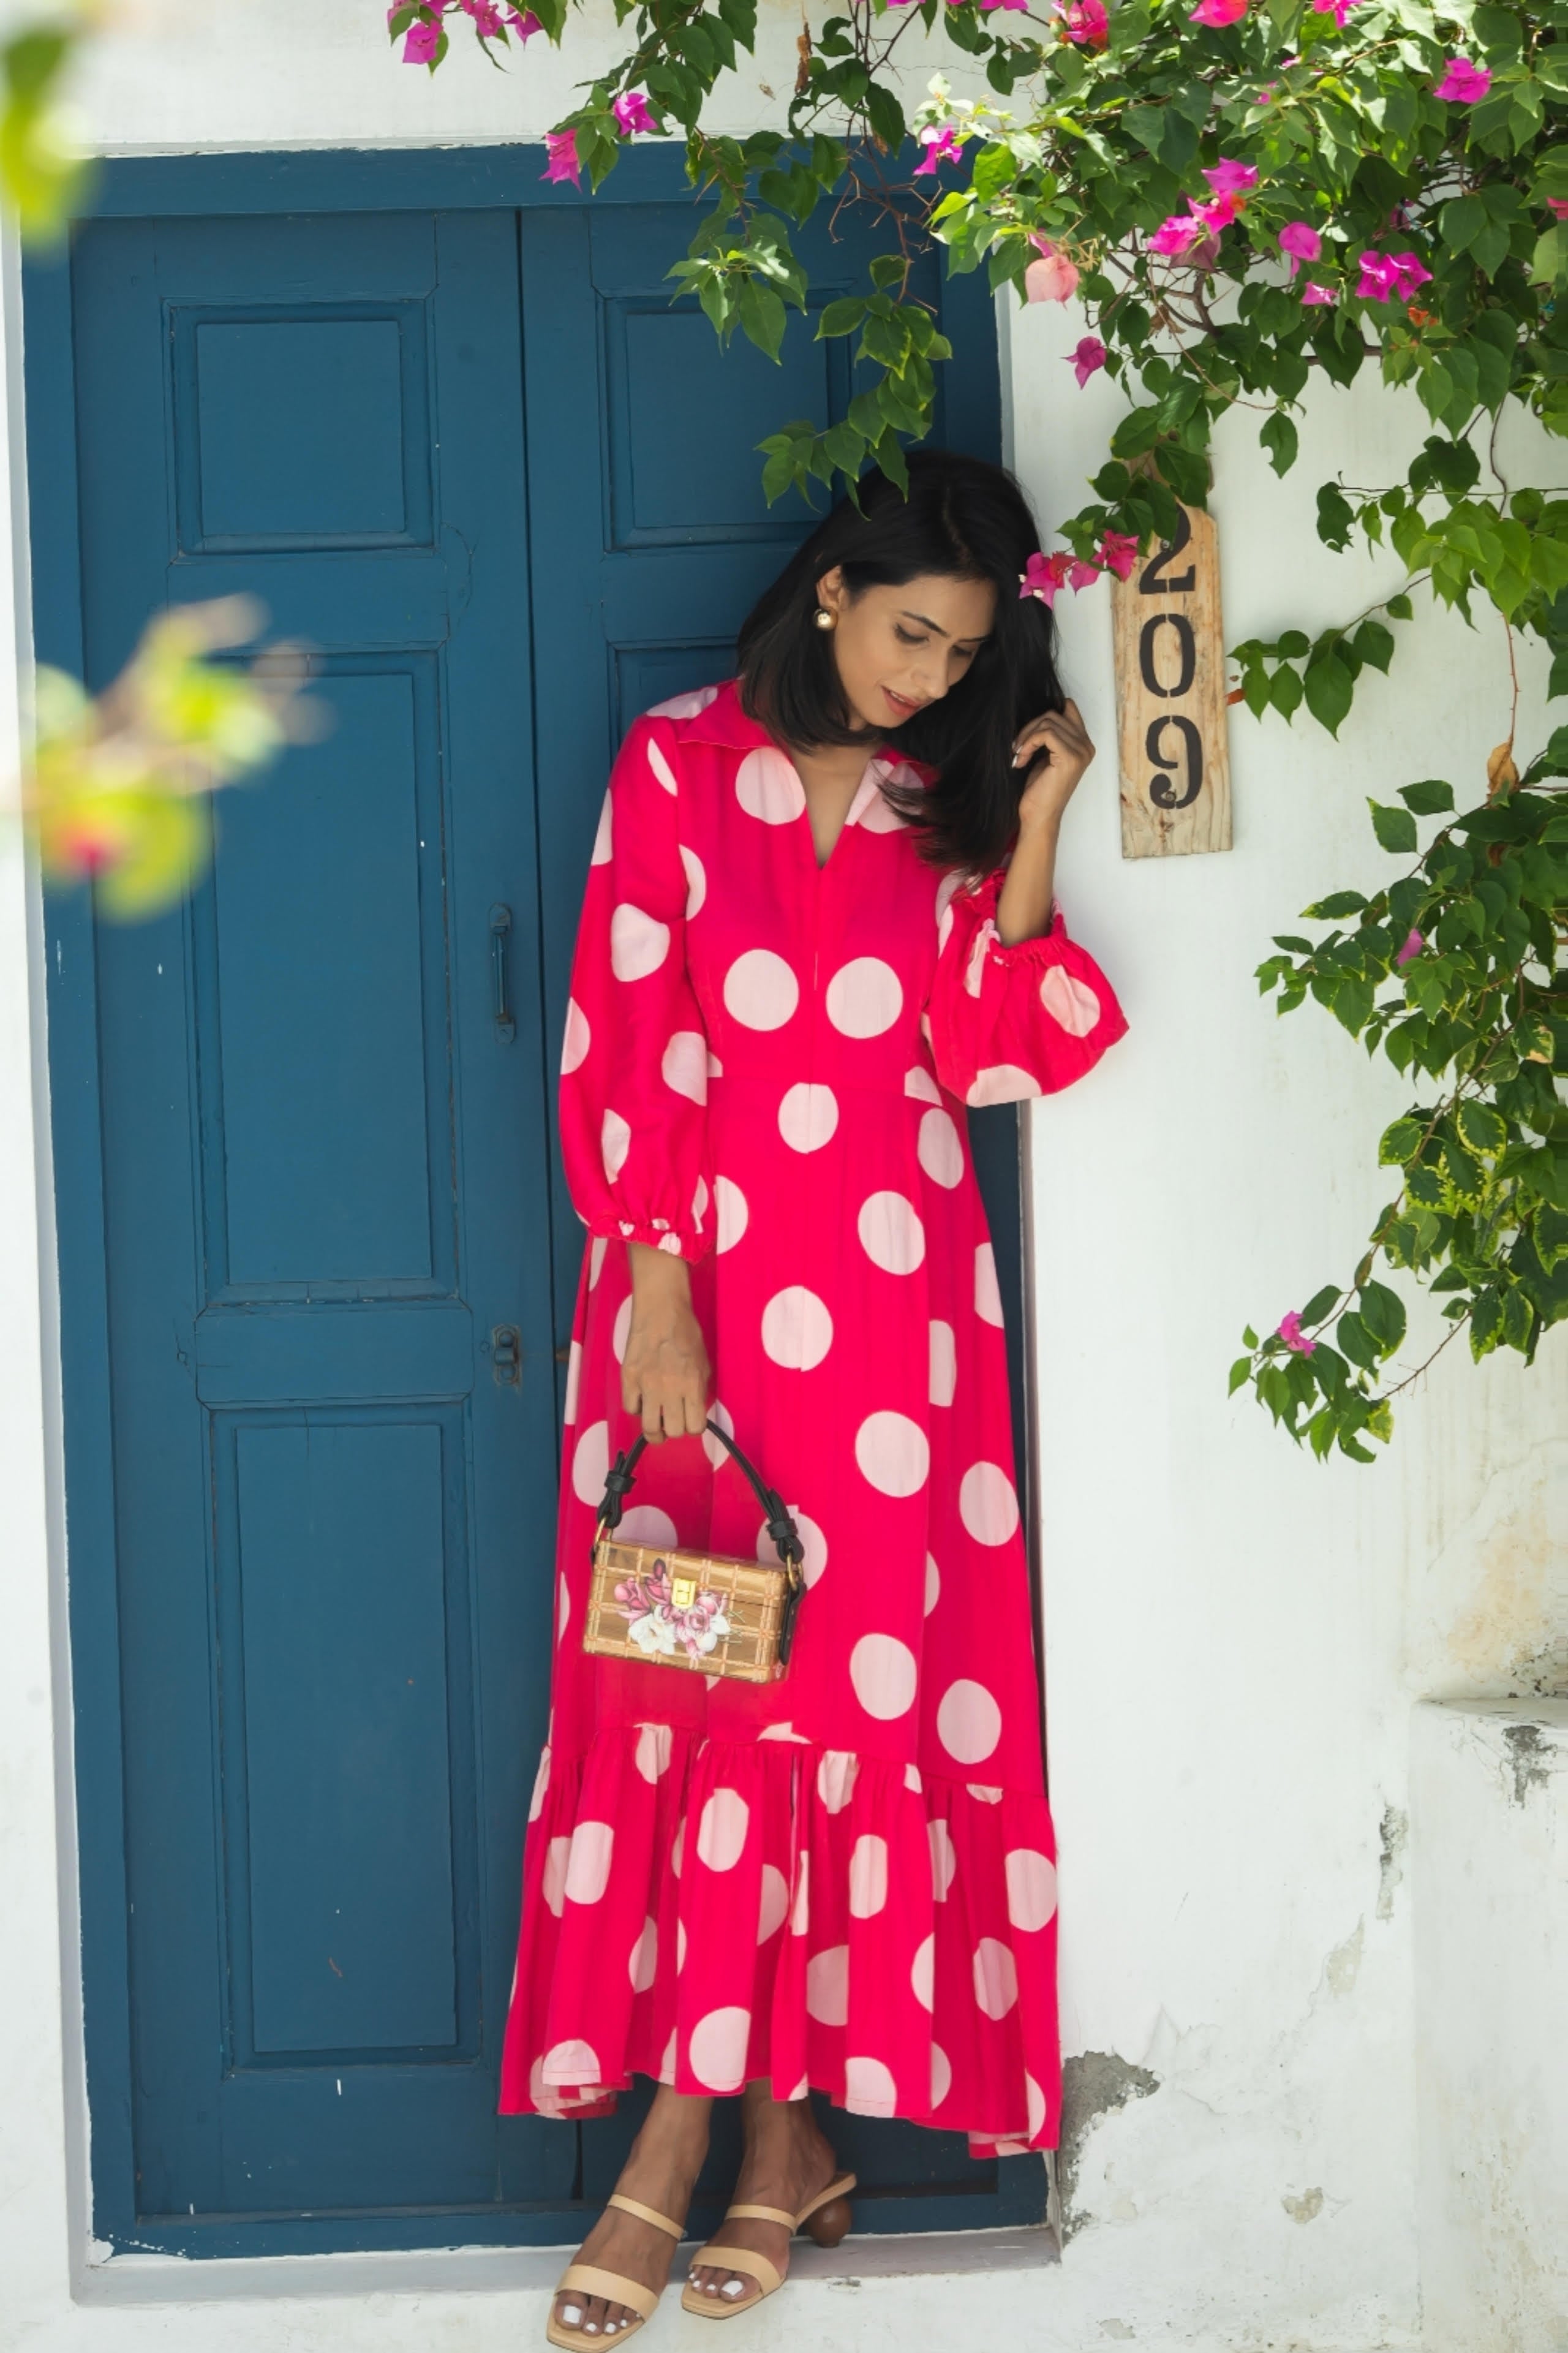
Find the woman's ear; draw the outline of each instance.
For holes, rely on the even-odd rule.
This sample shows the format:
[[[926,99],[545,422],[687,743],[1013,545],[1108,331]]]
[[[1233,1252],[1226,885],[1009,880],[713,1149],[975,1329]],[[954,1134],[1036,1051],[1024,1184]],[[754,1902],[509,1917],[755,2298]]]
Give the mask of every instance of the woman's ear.
[[[841,566],[835,565],[818,578],[816,584],[816,593],[819,606],[837,617],[848,600]]]

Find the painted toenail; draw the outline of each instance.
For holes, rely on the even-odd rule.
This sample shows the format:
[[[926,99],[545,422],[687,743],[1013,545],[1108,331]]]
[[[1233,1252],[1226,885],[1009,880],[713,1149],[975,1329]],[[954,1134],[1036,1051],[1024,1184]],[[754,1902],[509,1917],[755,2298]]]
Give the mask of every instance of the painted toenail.
[[[563,2324],[570,2327],[581,2326],[584,2316],[582,2310],[574,2306],[566,2306],[562,2308],[561,2317]]]
[[[743,2291],[743,2283],[739,2280],[731,2280],[724,2284],[721,2292],[725,2295],[732,2297],[741,2295]]]

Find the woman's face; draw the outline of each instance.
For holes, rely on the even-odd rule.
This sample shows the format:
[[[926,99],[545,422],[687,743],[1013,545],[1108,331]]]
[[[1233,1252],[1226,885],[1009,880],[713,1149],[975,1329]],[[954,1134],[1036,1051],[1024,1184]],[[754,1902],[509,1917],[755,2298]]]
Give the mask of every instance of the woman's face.
[[[996,594],[992,583],[940,575],[920,575],[901,586],[875,586],[851,596],[837,566],[816,583],[820,606],[834,615],[833,644],[840,682],[853,719],[867,732],[881,733],[910,722],[922,706],[945,695],[963,681],[993,624]]]

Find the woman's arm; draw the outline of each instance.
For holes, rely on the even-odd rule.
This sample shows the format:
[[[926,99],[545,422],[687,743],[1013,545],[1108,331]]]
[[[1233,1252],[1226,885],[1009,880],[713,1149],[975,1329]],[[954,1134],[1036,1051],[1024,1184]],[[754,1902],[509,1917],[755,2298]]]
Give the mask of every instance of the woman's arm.
[[[623,1403],[627,1412],[640,1415],[644,1436],[655,1443],[666,1437],[700,1433],[704,1426],[712,1370],[700,1327],[692,1307],[689,1265],[684,1260],[643,1242],[626,1243],[632,1276],[633,1310],[622,1369]]]
[[[1015,752],[1015,766],[1037,760],[1039,764],[1019,803],[1017,840],[996,908],[996,935],[1005,946],[1047,934],[1051,927],[1055,868],[1061,819],[1068,803],[1096,753],[1076,705],[1068,700],[1062,712],[1046,713],[1019,734]]]

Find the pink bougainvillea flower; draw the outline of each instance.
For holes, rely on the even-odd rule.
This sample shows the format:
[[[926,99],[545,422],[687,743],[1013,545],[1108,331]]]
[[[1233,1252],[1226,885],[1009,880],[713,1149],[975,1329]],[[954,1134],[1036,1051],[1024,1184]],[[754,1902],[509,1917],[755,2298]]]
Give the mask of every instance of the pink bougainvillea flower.
[[[442,29],[439,20],[440,10],[437,6],[430,21],[417,16],[406,27],[401,57],[401,62],[417,65],[431,65],[442,37]],[[387,10],[388,22],[399,12],[395,4]]]
[[[1338,299],[1335,290],[1314,281],[1307,281],[1301,289],[1301,300],[1304,305],[1312,306],[1332,305]]]
[[[1278,1336],[1284,1340],[1287,1349],[1306,1356],[1315,1352],[1316,1342],[1303,1333],[1299,1311],[1290,1311],[1282,1318],[1278,1329]]]
[[[1421,953],[1426,944],[1424,935],[1413,928],[1394,959],[1396,967],[1402,967]]]
[[[1028,265],[1025,274],[1026,299],[1030,302],[1068,301],[1076,291],[1079,281],[1079,272],[1076,265],[1048,239],[1037,234],[1032,234],[1029,240],[1036,248],[1041,259]]]
[[[543,29],[542,22],[531,9],[520,15],[514,8],[509,13],[508,22],[516,32],[521,42],[524,42]]]
[[[1139,544],[1136,535],[1108,531],[1103,535],[1097,550],[1097,556],[1101,566],[1124,582],[1130,577],[1138,557]]]
[[[1222,28],[1237,22],[1247,12],[1250,0],[1199,0],[1199,5],[1189,12],[1191,20],[1212,28]]]
[[[1549,197],[1545,200],[1548,208],[1560,222],[1568,218],[1568,199],[1557,199]]]
[[[1243,199],[1256,188],[1259,175],[1257,168],[1233,159],[1223,159],[1216,166],[1205,169],[1203,175],[1218,196]]]
[[[963,148],[952,123],[939,126],[928,126],[919,134],[926,151],[921,162],[915,166],[914,177],[934,174],[939,164],[944,162],[957,162],[961,157]]]
[[[1358,299],[1380,301],[1408,300],[1421,284],[1430,281],[1431,273],[1413,251],[1385,256],[1374,249],[1363,252],[1359,258],[1360,276],[1355,291]]]
[[[1087,335],[1080,340],[1068,358],[1068,364],[1074,367],[1079,385],[1082,388],[1091,375],[1105,365],[1108,354],[1107,348],[1101,340],[1092,335]]]
[[[999,7],[1015,10],[1026,10],[1029,5],[1029,0],[979,0],[979,5],[983,11],[990,12]]]
[[[1058,553],[1048,557],[1038,551],[1027,558],[1026,569],[1020,576],[1020,599],[1033,597],[1051,607],[1058,592],[1068,584],[1068,560],[1065,554]]]
[[[1430,280],[1432,274],[1415,253],[1407,251],[1389,256],[1389,264],[1394,293],[1401,299],[1408,300],[1419,286]]]
[[[471,18],[479,36],[486,39],[503,37],[507,17],[500,0],[459,0],[459,5]]]
[[[1210,226],[1201,211],[1190,208],[1188,214],[1168,216],[1148,239],[1151,249],[1163,255],[1178,255],[1185,253],[1208,235]]]
[[[624,137],[658,132],[658,126],[649,108],[646,95],[638,91],[623,92],[615,101],[612,110]]]
[[[1436,87],[1434,95],[1440,100],[1465,104],[1475,104],[1487,95],[1491,84],[1492,76],[1489,69],[1478,66],[1467,58],[1459,56],[1448,59],[1443,79]]]
[[[562,132],[545,132],[547,165],[541,177],[549,182],[569,181],[580,187],[580,163],[577,155],[574,128]]]
[[[1360,5],[1360,0],[1312,0],[1312,6],[1315,13],[1332,15],[1337,29],[1342,29],[1349,15],[1356,5]]]
[[[1304,221],[1289,223],[1279,231],[1279,241],[1281,250],[1289,259],[1289,273],[1293,278],[1301,262],[1315,262],[1321,254],[1321,238],[1319,233]]]
[[[1217,234],[1241,215],[1245,208],[1245,196],[1227,191],[1210,201],[1197,204],[1192,209],[1210,230]]]
[[[1093,50],[1103,49],[1109,42],[1110,20],[1104,0],[1069,0],[1061,10],[1065,37],[1075,46]]]

